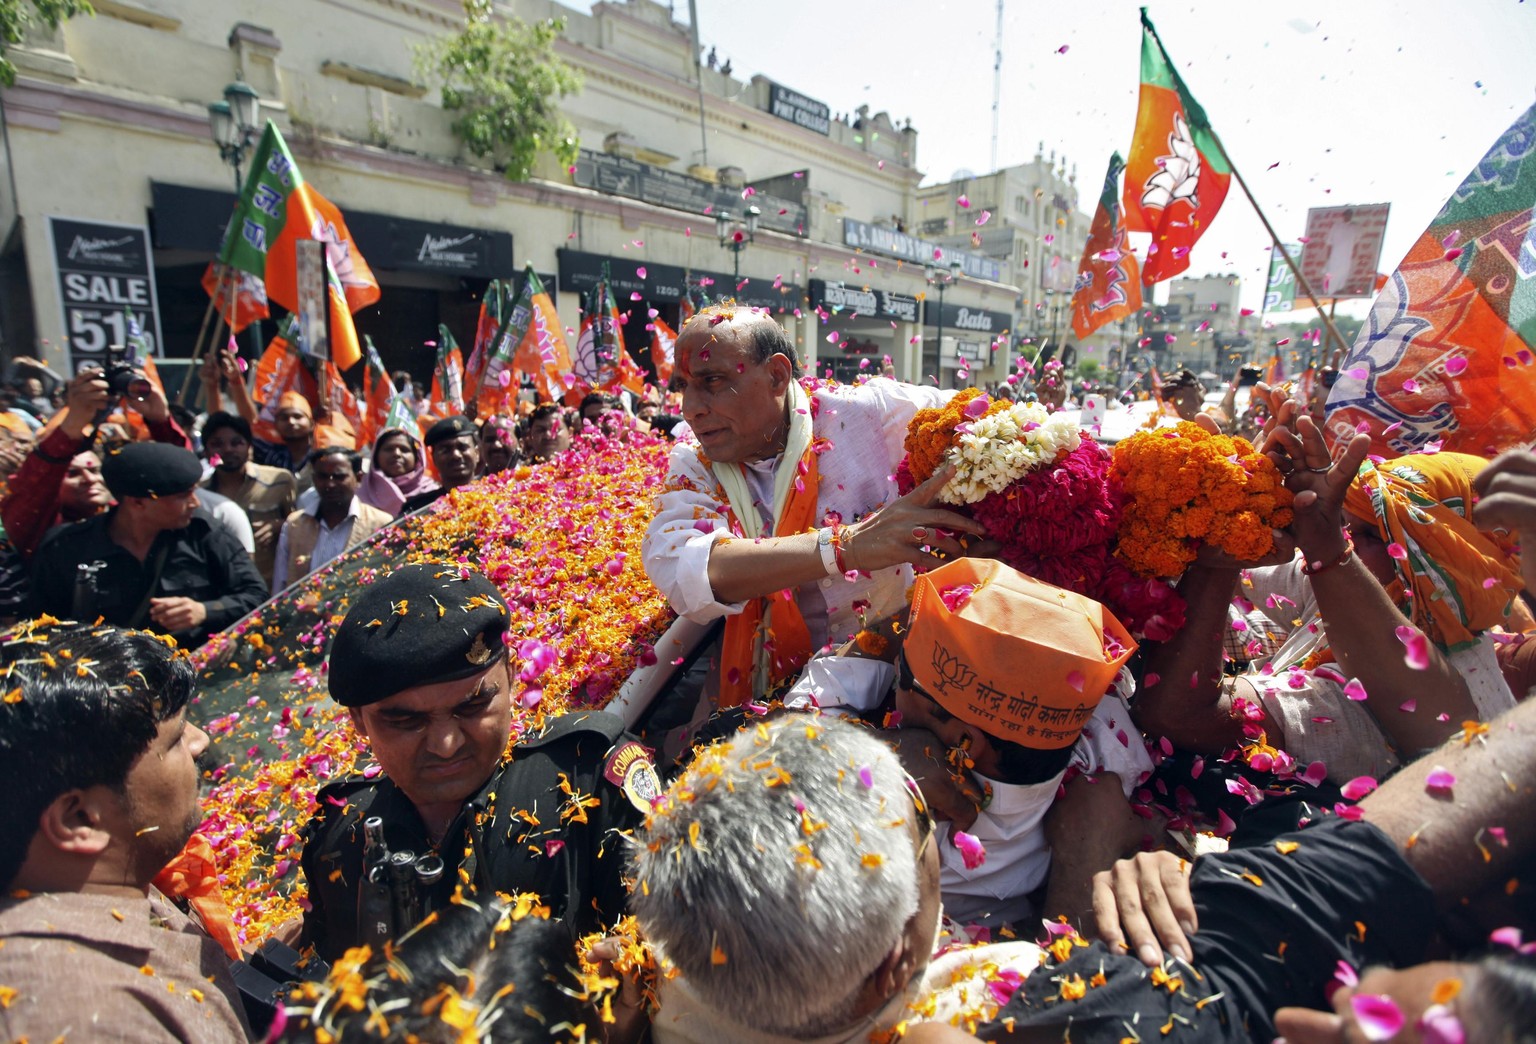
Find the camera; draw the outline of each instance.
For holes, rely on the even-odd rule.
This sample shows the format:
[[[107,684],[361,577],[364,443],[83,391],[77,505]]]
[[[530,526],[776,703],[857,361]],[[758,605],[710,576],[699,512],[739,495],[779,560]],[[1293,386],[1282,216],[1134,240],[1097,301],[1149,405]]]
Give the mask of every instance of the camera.
[[[127,362],[127,351],[123,345],[108,345],[104,376],[109,386],[110,394],[115,397],[125,396],[135,401],[141,401],[149,396],[152,387],[141,371]]]

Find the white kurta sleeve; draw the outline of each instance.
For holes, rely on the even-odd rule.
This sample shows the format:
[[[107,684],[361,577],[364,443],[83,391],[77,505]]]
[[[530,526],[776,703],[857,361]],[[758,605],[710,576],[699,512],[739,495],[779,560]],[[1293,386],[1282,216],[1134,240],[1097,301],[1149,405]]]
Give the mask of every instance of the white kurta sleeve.
[[[654,514],[642,544],[643,564],[652,583],[664,594],[676,613],[701,624],[742,611],[745,603],[720,603],[714,597],[708,574],[709,559],[715,543],[729,535],[725,505],[716,497],[717,486],[692,445],[678,444],[671,450],[668,475],[661,493],[655,499]]]

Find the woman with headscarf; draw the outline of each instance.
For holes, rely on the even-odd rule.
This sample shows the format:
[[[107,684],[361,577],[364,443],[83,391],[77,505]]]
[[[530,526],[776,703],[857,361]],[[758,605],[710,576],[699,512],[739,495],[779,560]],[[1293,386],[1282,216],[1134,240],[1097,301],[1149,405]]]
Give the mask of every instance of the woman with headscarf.
[[[1472,481],[1488,462],[1452,452],[1368,462],[1369,436],[1357,435],[1333,462],[1317,426],[1289,405],[1267,444],[1294,494],[1295,522],[1277,543],[1277,565],[1240,572],[1239,564],[1206,555],[1179,584],[1189,606],[1186,627],[1175,639],[1152,651],[1134,712],[1146,733],[1199,753],[1217,753],[1240,746],[1280,749],[1305,769],[1320,762],[1332,782],[1381,776],[1465,728],[1463,723],[1485,721],[1515,703],[1499,669],[1488,629],[1516,621],[1514,602],[1521,587],[1520,566],[1508,545],[1472,523]],[[1268,618],[1278,650],[1244,674],[1223,676],[1221,649],[1234,595]]]
[[[370,469],[361,481],[357,495],[362,502],[398,517],[406,500],[415,495],[435,489],[438,484],[427,474],[426,459],[420,440],[413,433],[401,428],[390,428],[382,432],[375,441]]]

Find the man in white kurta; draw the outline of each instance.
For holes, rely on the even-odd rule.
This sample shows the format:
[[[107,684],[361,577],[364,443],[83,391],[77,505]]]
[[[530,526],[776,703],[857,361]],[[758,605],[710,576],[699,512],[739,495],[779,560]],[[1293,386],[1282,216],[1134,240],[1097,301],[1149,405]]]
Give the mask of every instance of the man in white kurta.
[[[777,605],[779,592],[789,591],[808,631],[810,651],[845,640],[860,628],[860,617],[872,618],[901,609],[911,579],[911,565],[960,554],[960,543],[941,530],[979,535],[981,526],[957,514],[931,506],[941,482],[899,499],[894,479],[909,421],[920,408],[941,406],[949,394],[880,377],[858,386],[802,384],[793,346],[767,313],[722,304],[700,312],[683,328],[676,345],[676,373],[683,386],[682,427],[642,550],[648,575],[680,614],[701,623],[742,613],[758,600]],[[804,530],[787,533],[781,520],[794,509],[796,496],[816,496]],[[755,685],[757,696],[781,678]]]

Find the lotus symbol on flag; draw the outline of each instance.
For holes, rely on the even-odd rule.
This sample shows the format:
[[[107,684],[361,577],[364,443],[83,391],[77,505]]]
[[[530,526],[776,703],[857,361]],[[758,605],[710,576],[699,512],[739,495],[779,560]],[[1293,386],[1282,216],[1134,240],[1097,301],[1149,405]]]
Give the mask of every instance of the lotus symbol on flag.
[[[1174,128],[1168,139],[1172,154],[1159,158],[1160,171],[1147,180],[1141,202],[1144,207],[1165,209],[1178,199],[1186,200],[1194,211],[1200,209],[1197,193],[1200,171],[1200,154],[1190,135],[1188,126],[1182,115],[1175,113]]]
[[[371,285],[356,274],[356,270],[352,257],[350,243],[340,236],[334,224],[321,217],[317,216],[311,231],[311,238],[325,243],[327,256],[338,279],[343,286],[367,286]]]
[[[958,657],[936,646],[934,650],[932,664],[938,676],[938,685],[941,690],[946,690],[952,686],[963,689],[977,677],[975,671],[960,661]]]

